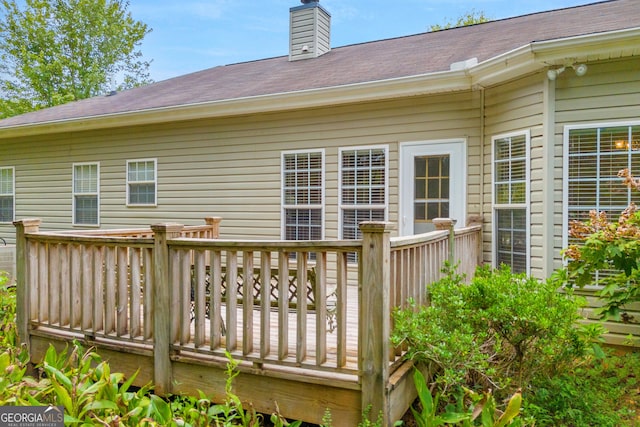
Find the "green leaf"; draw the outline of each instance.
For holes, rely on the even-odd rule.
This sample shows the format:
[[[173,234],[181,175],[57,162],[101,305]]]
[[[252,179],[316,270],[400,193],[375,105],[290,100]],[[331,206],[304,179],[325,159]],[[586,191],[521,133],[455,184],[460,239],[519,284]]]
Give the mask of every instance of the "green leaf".
[[[85,408],[85,410],[92,410],[90,411],[103,410],[108,409],[116,411],[119,409],[118,405],[114,402],[106,400],[97,400],[88,404]]]
[[[435,410],[432,396],[430,391],[426,383],[425,379],[423,375],[418,369],[414,369],[414,373],[413,377],[415,386],[417,391],[418,397],[423,408],[423,413],[431,414],[435,414]]]
[[[454,424],[470,418],[470,414],[466,413],[445,412],[447,413],[442,414],[440,417],[445,423],[450,424]]]
[[[53,379],[51,385],[57,398],[57,403],[63,405],[67,414],[71,415],[76,415],[71,397],[66,389],[57,381]]]
[[[149,407],[149,415],[156,421],[161,425],[168,425],[172,417],[172,412],[170,407],[168,403],[157,395],[151,395],[151,401]]]
[[[517,391],[510,399],[508,403],[505,411],[500,417],[494,427],[503,427],[508,425],[514,418],[518,416],[522,403],[522,396],[521,391]]]
[[[132,375],[120,386],[119,391],[122,394],[126,393],[131,385],[132,385],[136,378],[139,373],[139,369]]]
[[[10,356],[8,352],[5,352],[0,355],[0,376],[4,375],[7,368],[9,367],[10,363]]]
[[[55,381],[63,386],[68,390],[72,390],[72,384],[71,379],[66,376],[65,374],[55,367],[45,362],[44,367],[45,372],[46,372],[55,379]]]

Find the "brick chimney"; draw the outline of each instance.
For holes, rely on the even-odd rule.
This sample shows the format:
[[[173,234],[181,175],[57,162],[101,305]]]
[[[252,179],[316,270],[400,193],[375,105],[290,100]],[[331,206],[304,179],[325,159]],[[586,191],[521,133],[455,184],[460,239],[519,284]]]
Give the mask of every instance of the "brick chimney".
[[[292,61],[304,59],[315,58],[324,54],[331,50],[330,41],[330,24],[331,16],[323,7],[319,5],[319,0],[301,0],[302,5],[290,8],[290,47],[289,60]]]

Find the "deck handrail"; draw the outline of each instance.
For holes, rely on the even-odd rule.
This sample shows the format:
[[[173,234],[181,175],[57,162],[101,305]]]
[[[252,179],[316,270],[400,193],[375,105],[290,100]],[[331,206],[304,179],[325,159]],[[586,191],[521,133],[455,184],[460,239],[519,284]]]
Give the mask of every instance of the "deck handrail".
[[[63,230],[50,233],[55,234],[85,236],[106,237],[153,238],[154,231],[152,227],[143,227],[139,228],[113,229],[67,230]],[[219,238],[219,228],[222,217],[204,217],[205,224],[197,225],[187,225],[182,227],[181,234],[182,237],[201,238]]]

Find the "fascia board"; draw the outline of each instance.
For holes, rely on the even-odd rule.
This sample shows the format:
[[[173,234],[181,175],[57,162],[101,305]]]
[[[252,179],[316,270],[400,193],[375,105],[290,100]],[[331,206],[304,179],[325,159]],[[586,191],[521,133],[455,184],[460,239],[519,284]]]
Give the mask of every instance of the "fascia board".
[[[483,62],[467,70],[472,78],[474,87],[490,86],[523,75],[534,72],[551,65],[565,65],[568,60],[581,61],[614,58],[626,56],[640,56],[640,28],[586,35],[546,41],[534,42]]]
[[[273,112],[383,100],[426,94],[469,90],[471,86],[471,77],[464,71],[435,73],[394,79],[303,91],[194,104],[79,118],[0,128],[0,139],[13,138],[45,134],[114,128],[221,117]]]
[[[531,45],[531,50],[535,56],[536,61],[551,65],[564,65],[567,58],[574,58],[578,61],[614,53],[616,57],[640,55],[640,27],[628,29],[573,37],[556,40],[533,42]]]
[[[509,80],[516,77],[536,71],[540,69],[540,64],[536,63],[529,44],[500,55],[482,62],[468,70],[474,87],[485,87]]]

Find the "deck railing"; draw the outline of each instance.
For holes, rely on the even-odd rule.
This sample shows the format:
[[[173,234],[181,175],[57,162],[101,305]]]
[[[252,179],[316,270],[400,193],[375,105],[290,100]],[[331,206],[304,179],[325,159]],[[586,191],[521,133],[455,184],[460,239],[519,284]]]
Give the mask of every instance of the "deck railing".
[[[464,261],[460,268],[471,273],[479,257],[481,227],[477,225],[453,231],[453,223],[448,223],[449,229],[405,238],[391,238],[392,224],[373,222],[361,224],[363,240],[319,241],[243,241],[218,239],[220,219],[209,219],[206,226],[185,226],[178,224],[159,224],[143,230],[105,230],[62,232],[39,232],[40,220],[17,220],[16,258],[18,334],[28,346],[30,334],[54,333],[86,339],[93,343],[116,343],[148,351],[153,354],[155,391],[159,393],[170,393],[172,358],[187,356],[193,358],[223,358],[228,351],[237,359],[251,362],[262,369],[272,366],[331,372],[352,376],[361,387],[363,408],[372,405],[372,411],[388,413],[388,403],[385,398],[389,377],[401,353],[390,348],[391,313],[394,306],[405,306],[408,297],[424,304],[426,286],[440,277],[444,261]]]
[[[239,354],[244,359],[263,364],[268,363],[312,369],[327,369],[357,374],[357,364],[347,365],[347,327],[346,306],[356,308],[355,293],[348,294],[347,285],[357,286],[356,274],[348,274],[349,270],[357,272],[357,266],[347,264],[348,253],[361,253],[361,243],[357,241],[313,242],[276,242],[208,240],[179,238],[168,241],[168,259],[169,302],[172,312],[181,315],[172,316],[168,330],[173,348],[183,352],[194,352],[224,356],[225,351]],[[332,333],[328,333],[328,314],[333,316]]]

